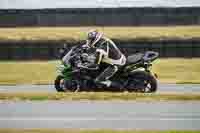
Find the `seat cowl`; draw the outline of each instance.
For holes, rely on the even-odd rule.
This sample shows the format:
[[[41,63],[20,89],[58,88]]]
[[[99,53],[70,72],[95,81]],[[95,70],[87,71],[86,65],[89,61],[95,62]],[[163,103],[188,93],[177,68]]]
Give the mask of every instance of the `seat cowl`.
[[[127,57],[127,64],[133,64],[138,62],[142,60],[144,55],[143,53],[137,53],[132,55],[131,55]]]

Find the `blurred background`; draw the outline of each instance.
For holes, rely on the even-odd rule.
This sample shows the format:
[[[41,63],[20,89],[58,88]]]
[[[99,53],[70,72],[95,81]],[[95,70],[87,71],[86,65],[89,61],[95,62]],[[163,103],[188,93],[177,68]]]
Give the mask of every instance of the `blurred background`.
[[[140,51],[153,50],[159,52],[161,58],[155,64],[155,71],[160,74],[160,82],[179,83],[200,83],[198,76],[198,72],[200,72],[199,64],[200,50],[200,0],[109,0],[74,0],[72,1],[62,0],[2,0],[0,2],[0,69],[0,84],[47,84],[52,83],[55,73],[55,66],[59,60],[59,52],[62,47],[69,49],[74,45],[81,43],[85,39],[87,31],[91,29],[97,29],[101,31],[107,36],[114,40],[123,52],[127,55]]]

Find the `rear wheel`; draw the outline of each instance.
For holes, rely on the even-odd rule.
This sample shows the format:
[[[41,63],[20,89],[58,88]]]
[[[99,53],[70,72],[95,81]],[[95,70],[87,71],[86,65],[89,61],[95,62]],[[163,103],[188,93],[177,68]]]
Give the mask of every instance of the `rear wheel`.
[[[133,91],[147,93],[151,93],[156,92],[157,88],[157,82],[154,76],[147,72],[143,71],[137,71],[139,72],[135,72],[129,76],[127,89],[129,90],[127,91]]]

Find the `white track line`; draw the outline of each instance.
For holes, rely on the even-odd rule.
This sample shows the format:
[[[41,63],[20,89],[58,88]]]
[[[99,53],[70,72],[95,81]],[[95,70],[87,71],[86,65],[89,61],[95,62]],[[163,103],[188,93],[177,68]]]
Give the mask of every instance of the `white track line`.
[[[143,121],[145,120],[150,121],[154,120],[163,121],[200,121],[200,118],[108,118],[98,117],[100,118],[94,117],[82,117],[78,118],[80,117],[74,118],[76,117],[70,118],[62,118],[46,117],[7,117],[3,118],[0,118],[0,121],[119,121],[123,120],[128,121]]]

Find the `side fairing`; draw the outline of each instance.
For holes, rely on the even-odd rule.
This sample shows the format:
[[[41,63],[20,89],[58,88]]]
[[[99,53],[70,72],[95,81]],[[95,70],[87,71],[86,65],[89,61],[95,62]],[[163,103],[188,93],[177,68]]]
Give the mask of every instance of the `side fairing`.
[[[72,75],[72,69],[70,65],[65,65],[62,61],[60,65],[59,63],[59,67],[58,65],[57,70],[58,75],[60,75],[64,77],[64,79],[71,79]]]

